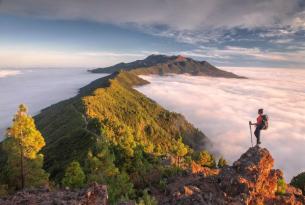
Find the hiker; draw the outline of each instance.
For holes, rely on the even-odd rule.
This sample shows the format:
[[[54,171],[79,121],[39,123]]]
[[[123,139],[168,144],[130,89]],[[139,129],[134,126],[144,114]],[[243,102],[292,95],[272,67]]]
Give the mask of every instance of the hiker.
[[[250,127],[251,125],[255,125],[256,127],[255,132],[254,130],[254,134],[257,139],[257,145],[261,144],[260,137],[260,133],[262,129],[267,129],[268,124],[266,123],[268,122],[267,117],[264,117],[267,115],[263,115],[263,109],[258,109],[258,114],[259,116],[257,117],[257,121],[256,123],[252,123],[250,120],[249,123]]]

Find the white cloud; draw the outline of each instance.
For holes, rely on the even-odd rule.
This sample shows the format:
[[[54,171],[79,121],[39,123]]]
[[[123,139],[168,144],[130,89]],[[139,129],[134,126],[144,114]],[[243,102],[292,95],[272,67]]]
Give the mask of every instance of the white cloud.
[[[221,49],[214,47],[206,47],[202,46],[198,49],[180,52],[182,53],[180,54],[192,57],[206,58],[225,59],[242,58],[246,58],[254,60],[278,62],[289,62],[295,65],[295,64],[304,65],[305,63],[305,51],[303,47],[298,51],[273,51],[263,50],[257,47],[250,48],[231,46],[227,46]]]
[[[121,62],[126,62],[133,61],[146,56],[146,52],[133,53],[99,52],[71,52],[55,51],[36,49],[26,49],[24,48],[20,49],[0,48],[0,67],[4,68],[9,67],[21,68],[30,67],[83,67],[87,68],[109,66]]]
[[[86,69],[54,69],[39,69],[7,70],[9,71],[0,70],[0,141],[3,139],[4,131],[10,124],[19,104],[24,103],[28,106],[30,114],[35,115],[42,109],[50,105],[74,96],[77,94],[79,88],[100,77],[106,76],[103,74],[93,74],[86,71]],[[3,77],[2,74],[8,72],[13,75]]]
[[[152,83],[137,89],[153,99],[170,110],[182,113],[191,122],[197,127],[201,129],[214,143],[216,149],[232,162],[236,160],[240,155],[246,151],[251,144],[248,121],[256,119],[257,109],[263,107],[270,117],[270,129],[262,132],[262,146],[267,147],[270,151],[275,159],[275,163],[277,168],[283,169],[286,177],[288,179],[300,172],[305,170],[305,158],[299,157],[305,155],[305,108],[304,104],[305,98],[305,70],[299,69],[275,69],[253,68],[228,68],[226,69],[251,78],[246,80],[202,77],[194,77],[182,75],[161,77],[153,76],[145,76],[144,78]]]
[[[305,11],[304,11],[300,13],[296,15],[296,16],[292,21],[291,25],[292,29],[294,29],[296,31],[301,30],[305,30]]]
[[[194,0],[190,1],[180,0],[130,0],[126,1],[114,0],[110,1],[102,0],[66,0],[60,1],[38,0],[2,0],[0,7],[0,12],[24,15],[40,16],[49,18],[70,19],[81,19],[92,20],[100,22],[110,22],[119,24],[124,23],[133,23],[141,25],[165,25],[178,30],[195,30],[199,27],[225,27],[229,28],[236,27],[243,27],[250,28],[264,26],[272,26],[276,24],[282,24],[289,25],[293,20],[300,7],[299,0],[262,0],[258,1],[248,0]]]
[[[7,76],[12,76],[16,75],[21,74],[21,71],[15,70],[6,70],[0,69],[0,78],[9,77]]]

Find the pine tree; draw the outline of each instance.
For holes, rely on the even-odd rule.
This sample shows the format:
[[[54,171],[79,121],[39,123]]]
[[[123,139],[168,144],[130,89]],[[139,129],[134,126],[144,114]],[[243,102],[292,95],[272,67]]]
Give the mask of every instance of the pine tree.
[[[174,153],[177,158],[178,164],[178,168],[180,165],[180,161],[182,156],[183,158],[188,152],[188,147],[182,142],[182,138],[180,136],[179,138],[176,145],[174,149]]]
[[[94,182],[102,183],[106,183],[106,179],[113,176],[117,175],[119,172],[114,163],[115,158],[113,154],[109,152],[108,144],[103,140],[99,140],[98,139],[97,146],[94,153],[89,151],[88,158],[86,165],[86,169],[88,174],[87,176],[87,180],[89,183]]]
[[[148,190],[146,188],[143,192],[143,197],[140,198],[139,203],[135,204],[138,205],[157,205],[158,203],[156,199],[148,194]]]
[[[222,167],[227,166],[227,161],[222,157],[220,157],[218,161],[218,165],[217,163],[218,168],[224,168]]]
[[[25,105],[21,104],[17,112],[14,117],[13,122],[11,127],[7,129],[7,137],[4,142],[5,146],[4,146],[8,156],[7,159],[6,171],[7,179],[9,186],[23,189],[25,187],[39,186],[47,182],[48,178],[48,174],[42,169],[43,161],[43,155],[38,153],[45,144],[44,139],[41,134],[36,128],[34,120],[31,116],[27,114],[27,109]],[[36,176],[37,172],[39,174]],[[20,185],[17,183],[20,182]]]
[[[70,163],[67,168],[66,168],[64,177],[62,180],[62,185],[65,186],[73,188],[82,188],[85,182],[85,175],[79,163],[80,162],[74,161]]]
[[[109,200],[110,204],[117,204],[118,200],[120,200],[120,198],[129,199],[134,196],[134,190],[133,185],[130,181],[128,174],[126,172],[122,172],[117,175],[109,178],[107,180],[108,189],[109,193]]]
[[[88,159],[86,164],[87,180],[88,183],[95,182],[102,184],[107,184],[108,188],[109,196],[109,200],[110,204],[116,204],[122,197],[127,199],[134,194],[133,184],[130,181],[128,174],[124,172],[120,172],[118,168],[114,165],[115,156],[110,152],[109,148],[109,144],[103,139],[98,139],[96,148],[88,154]]]
[[[202,166],[213,168],[217,167],[216,166],[216,164],[215,159],[213,155],[206,151],[201,151],[199,154],[197,162],[198,163]]]

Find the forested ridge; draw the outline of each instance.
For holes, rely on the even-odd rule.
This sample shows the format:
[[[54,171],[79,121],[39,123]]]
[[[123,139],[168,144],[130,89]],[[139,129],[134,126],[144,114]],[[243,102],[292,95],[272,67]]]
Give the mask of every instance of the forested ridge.
[[[186,162],[190,162],[196,150],[200,150],[210,143],[204,134],[186,121],[184,117],[177,113],[167,111],[158,104],[137,91],[133,87],[149,83],[131,72],[120,71],[95,81],[82,88],[77,96],[53,105],[43,110],[34,118],[37,128],[46,141],[40,152],[43,160],[43,168],[49,175],[49,179],[52,183],[73,188],[80,188],[94,182],[108,185],[109,195],[112,204],[117,203],[121,198],[136,199],[144,194],[143,190],[154,187],[164,186],[167,177],[181,173]],[[6,166],[6,160],[3,156],[2,166]],[[8,189],[9,194],[17,188]],[[31,182],[26,187],[34,186]],[[4,178],[3,183],[7,183]]]
[[[136,69],[115,71],[110,75],[96,80],[81,89],[78,95],[44,109],[34,119],[38,131],[43,137],[45,145],[40,147],[35,165],[26,167],[25,178],[27,182],[24,187],[37,187],[45,183],[53,187],[69,187],[75,189],[85,187],[94,182],[108,185],[109,203],[115,204],[122,200],[135,200],[140,202],[144,196],[153,202],[155,200],[147,194],[153,189],[162,191],[166,186],[168,179],[182,174],[194,165],[210,167],[222,167],[227,163],[222,157],[216,164],[216,159],[205,149],[212,144],[205,135],[191,124],[180,114],[168,111],[132,87],[150,83],[137,76],[141,74],[160,74],[160,64],[156,66]],[[19,182],[21,165],[17,163],[9,165],[15,167],[15,181],[7,181],[7,172],[2,170],[0,180],[2,193],[12,193],[20,188]],[[194,75],[192,68],[182,67],[185,59],[178,56],[174,59],[170,58],[162,66],[162,72],[168,72],[180,73],[181,69]],[[8,135],[1,147],[0,166],[6,168],[3,170],[11,169],[8,165],[10,153],[3,145],[11,139]],[[36,173],[31,169],[40,170],[41,174],[37,176],[37,180],[29,180],[29,172]],[[179,63],[177,72],[173,70],[167,70],[173,62],[175,64]],[[16,141],[17,144],[22,145],[22,141]],[[23,158],[27,160],[27,156],[23,156]],[[208,73],[214,71],[209,69]]]

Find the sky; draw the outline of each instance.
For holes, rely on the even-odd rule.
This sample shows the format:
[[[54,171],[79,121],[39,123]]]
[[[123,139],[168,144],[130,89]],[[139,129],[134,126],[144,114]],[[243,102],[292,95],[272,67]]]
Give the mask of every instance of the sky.
[[[51,0],[0,0],[0,69],[32,67],[84,67],[88,68],[108,66],[122,61],[126,62],[144,58],[148,55],[160,53],[170,55],[180,54],[200,60],[207,60],[217,66],[239,66],[305,68],[305,0],[162,0]]]
[[[250,79],[230,79],[182,75],[162,76],[140,76],[152,83],[135,88],[168,109],[182,114],[196,127],[203,131],[212,142],[214,146],[208,148],[211,152],[222,155],[231,163],[237,160],[251,145],[251,139],[248,121],[256,122],[258,108],[264,108],[264,112],[269,116],[269,128],[262,131],[261,146],[269,150],[275,161],[275,167],[283,170],[285,178],[289,182],[292,177],[304,171],[305,159],[305,140],[304,136],[305,130],[305,86],[304,82],[305,76],[305,69],[254,68],[224,68],[225,70],[232,71],[240,75],[248,77]],[[253,135],[254,146],[256,141]]]

